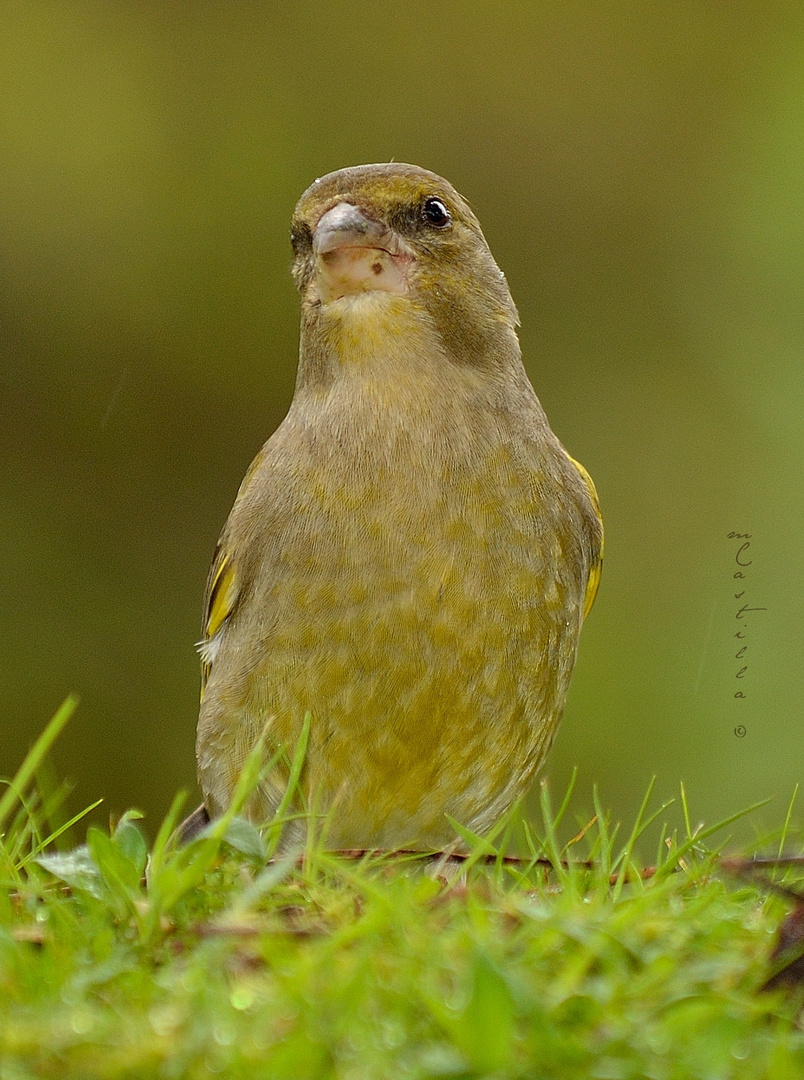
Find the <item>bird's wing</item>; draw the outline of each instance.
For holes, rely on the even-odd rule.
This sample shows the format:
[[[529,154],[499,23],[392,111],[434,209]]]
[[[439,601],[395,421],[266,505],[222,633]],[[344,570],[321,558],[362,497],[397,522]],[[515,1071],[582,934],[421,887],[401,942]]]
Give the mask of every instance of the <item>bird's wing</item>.
[[[603,524],[599,501],[594,483],[589,473],[580,463],[569,455],[567,455],[570,461],[576,469],[584,482],[592,502],[595,514],[600,525],[599,542],[594,552],[587,581],[584,604],[584,618],[586,618],[591,610],[597,593],[601,577],[604,548],[604,539]]]
[[[199,647],[202,670],[202,697],[225,626],[233,611],[239,594],[239,587],[236,579],[234,561],[222,541],[218,542],[206,584],[204,603],[203,637]]]

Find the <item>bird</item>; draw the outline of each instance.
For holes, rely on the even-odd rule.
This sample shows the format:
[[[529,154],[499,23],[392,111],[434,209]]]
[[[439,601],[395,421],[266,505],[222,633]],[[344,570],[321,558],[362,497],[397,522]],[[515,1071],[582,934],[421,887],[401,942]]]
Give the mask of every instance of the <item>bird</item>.
[[[529,787],[553,740],[565,704],[583,623],[597,592],[603,556],[602,520],[594,483],[554,435],[524,368],[517,333],[519,314],[471,206],[447,180],[416,165],[385,163],[343,168],[317,179],[301,196],[291,220],[292,272],[302,303],[296,387],[287,414],[249,467],[219,540],[207,581],[201,658],[203,691],[197,730],[198,777],[204,801],[187,833],[228,811],[242,767],[260,738],[287,763],[307,723],[307,746],[298,789],[309,816],[297,815],[289,828],[298,839],[315,822],[328,849],[438,850],[457,842],[453,821],[475,834],[486,834]],[[279,764],[262,775],[243,812],[258,825],[274,819],[288,783],[288,768]]]

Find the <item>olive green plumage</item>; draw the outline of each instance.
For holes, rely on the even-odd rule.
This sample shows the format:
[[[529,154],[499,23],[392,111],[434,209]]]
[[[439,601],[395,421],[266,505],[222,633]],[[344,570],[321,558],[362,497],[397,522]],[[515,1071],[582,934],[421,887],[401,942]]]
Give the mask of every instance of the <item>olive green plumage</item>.
[[[207,587],[204,642],[205,683],[198,729],[199,776],[208,813],[215,817],[227,806],[244,759],[267,724],[270,742],[293,748],[307,712],[312,724],[303,782],[310,806],[327,817],[329,847],[438,847],[453,837],[446,814],[476,831],[486,830],[527,787],[548,751],[564,706],[584,615],[595,596],[602,554],[602,528],[592,481],[555,438],[521,364],[515,305],[470,207],[444,179],[411,165],[388,164],[345,169],[316,181],[301,198],[293,217],[294,275],[303,300],[297,387],[288,415],[254,460],[221,536]],[[248,810],[257,822],[271,816],[282,794],[284,776],[279,770],[266,779]]]

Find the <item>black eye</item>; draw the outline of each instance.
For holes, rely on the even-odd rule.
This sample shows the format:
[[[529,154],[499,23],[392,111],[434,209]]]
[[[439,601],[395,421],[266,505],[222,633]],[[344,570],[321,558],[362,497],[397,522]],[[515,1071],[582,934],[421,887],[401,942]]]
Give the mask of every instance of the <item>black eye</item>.
[[[422,214],[425,221],[432,226],[438,228],[444,228],[451,223],[451,216],[445,204],[441,199],[434,197],[429,197],[424,202],[422,208]]]

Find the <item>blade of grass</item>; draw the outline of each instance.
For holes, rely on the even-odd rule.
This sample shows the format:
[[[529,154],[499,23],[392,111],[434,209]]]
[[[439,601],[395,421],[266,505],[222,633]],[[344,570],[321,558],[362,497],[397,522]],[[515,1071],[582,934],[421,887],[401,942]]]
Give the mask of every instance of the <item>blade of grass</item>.
[[[78,704],[78,698],[70,694],[59,708],[29,751],[14,777],[8,782],[8,786],[0,801],[0,829],[1,831],[16,802],[20,801],[43,759],[72,716]]]
[[[33,859],[42,853],[61,836],[86,816],[103,803],[103,799],[98,799],[63,823],[46,837],[38,842],[18,865],[17,869],[22,869]]]
[[[266,843],[267,854],[269,859],[275,854],[281,839],[282,823],[287,817],[287,812],[294,796],[298,795],[304,809],[304,796],[301,789],[300,780],[306,757],[312,718],[311,713],[307,712],[304,718],[301,731],[291,761],[287,786],[272,819],[270,839]],[[274,761],[283,755],[285,751],[281,751]]]
[[[503,818],[504,827],[497,851],[495,862],[497,885],[501,884],[505,868],[504,857],[509,851],[512,835],[515,827],[521,823],[521,807],[524,800],[522,796],[514,802]]]
[[[576,783],[578,775],[578,767],[574,765],[572,771],[564,797],[560,806],[553,819],[554,829],[557,831],[569,806]]]
[[[693,831],[691,826],[691,822],[685,786],[682,779],[680,783],[680,798],[685,827],[686,834],[688,841],[693,835]]]
[[[567,882],[571,876],[571,870],[563,866],[562,855],[555,829],[555,820],[552,809],[549,785],[546,779],[540,782],[540,806],[545,832],[544,843],[545,853],[551,863],[557,880]]]
[[[612,852],[613,838],[609,830],[609,822],[601,803],[598,788],[596,783],[593,787],[593,803],[598,825],[599,853],[601,868],[607,879],[611,874],[612,870]]]
[[[791,822],[794,804],[799,790],[799,785],[796,783],[791,798],[788,804],[787,811],[780,838],[778,852],[778,857],[782,858]]]
[[[771,798],[759,801],[723,819],[715,824],[696,833],[678,847],[671,851],[661,865],[657,865],[655,880],[660,880],[672,873],[681,859],[692,850],[710,836],[769,803]]]
[[[298,790],[301,773],[304,765],[308,745],[311,722],[311,715],[308,711],[305,715],[300,735],[296,745],[291,763],[288,784],[274,816],[275,820],[284,816],[292,799]]]
[[[617,862],[620,868],[612,892],[612,901],[616,904],[627,878],[629,866],[635,844],[638,838],[648,823],[643,824],[648,804],[654,789],[657,777],[654,775],[651,779],[640,807],[632,829],[622,853]]]
[[[486,834],[482,836],[473,832],[448,815],[445,815],[450,825],[455,831],[466,843],[470,850],[468,857],[461,864],[461,873],[464,877],[477,863],[490,856],[496,857],[498,853],[495,842],[506,827],[507,822],[505,817],[500,821]]]

